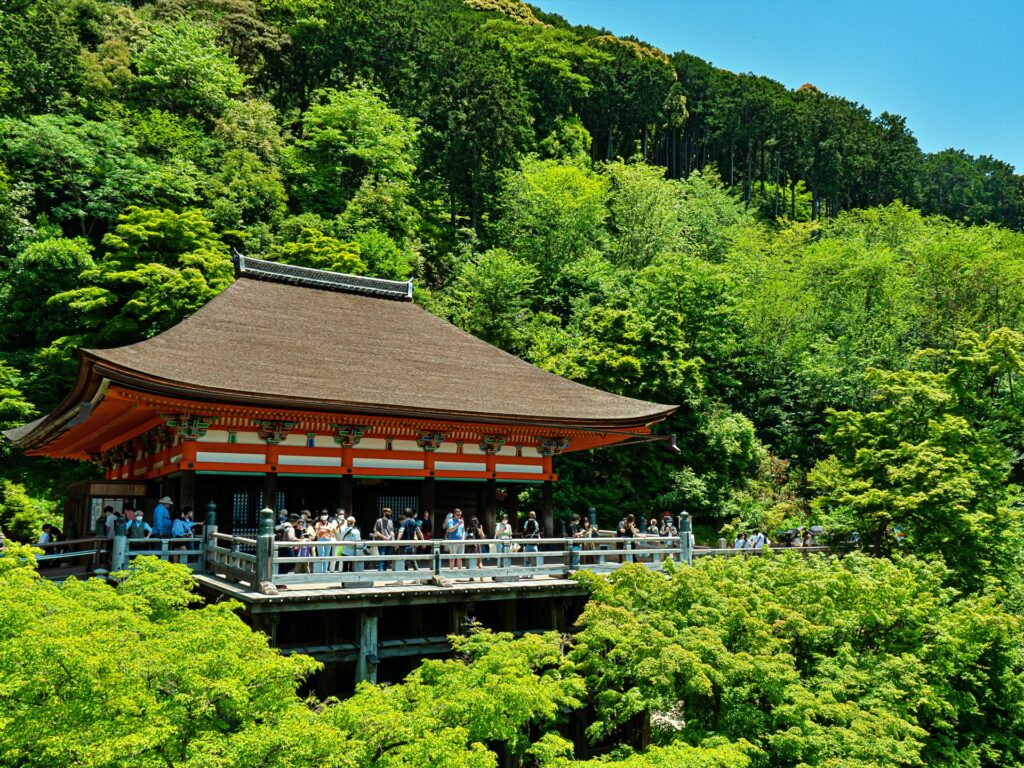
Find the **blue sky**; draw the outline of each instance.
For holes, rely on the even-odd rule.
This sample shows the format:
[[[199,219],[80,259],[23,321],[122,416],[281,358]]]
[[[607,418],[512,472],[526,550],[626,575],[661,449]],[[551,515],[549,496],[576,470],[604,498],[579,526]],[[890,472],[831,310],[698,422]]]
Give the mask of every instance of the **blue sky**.
[[[734,0],[533,0],[534,4],[573,23],[603,27],[618,35],[633,35],[670,53],[682,49],[731,71],[762,74],[795,88],[809,81],[823,90],[861,103],[877,114],[885,110],[904,115],[925,152],[956,146],[976,155],[989,154],[1016,166],[1018,173],[1024,173],[1024,0],[887,0],[820,0],[813,2]]]

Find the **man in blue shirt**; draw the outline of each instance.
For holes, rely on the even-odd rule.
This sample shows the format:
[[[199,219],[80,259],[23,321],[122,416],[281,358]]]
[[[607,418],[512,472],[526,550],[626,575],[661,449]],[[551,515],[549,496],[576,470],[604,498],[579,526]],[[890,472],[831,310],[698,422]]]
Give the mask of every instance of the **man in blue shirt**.
[[[448,548],[449,555],[451,556],[450,567],[455,568],[462,568],[462,561],[460,555],[464,553],[465,527],[463,519],[463,512],[459,509],[455,509],[451,517],[446,526],[446,539],[449,541]]]
[[[170,497],[164,496],[158,502],[154,510],[154,527],[155,531],[154,535],[160,537],[168,537],[172,536],[172,521],[170,509],[174,502]]]
[[[182,514],[173,522],[171,534],[174,539],[188,538],[192,537],[192,530],[193,524],[191,507],[187,507],[182,510]],[[180,542],[176,544],[175,548],[179,550],[188,550],[192,547],[190,542]],[[179,558],[170,558],[175,562],[180,562]],[[188,557],[183,561],[188,562]]]

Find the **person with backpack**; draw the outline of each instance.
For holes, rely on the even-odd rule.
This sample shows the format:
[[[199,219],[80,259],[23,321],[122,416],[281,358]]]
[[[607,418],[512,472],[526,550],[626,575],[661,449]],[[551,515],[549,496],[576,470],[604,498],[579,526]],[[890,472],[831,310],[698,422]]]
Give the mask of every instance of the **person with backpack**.
[[[475,544],[476,540],[486,538],[482,525],[477,517],[471,517],[466,529],[466,539],[475,543],[467,543],[466,548],[466,554],[481,555],[484,551],[484,545]],[[476,568],[483,568],[482,557],[478,556],[474,558]],[[470,558],[467,557],[467,568],[471,566]]]
[[[528,517],[524,524],[523,531],[523,537],[526,541],[524,544],[524,551],[528,553],[538,553],[538,544],[535,542],[541,538],[539,523],[536,518],[536,513],[533,509],[528,512]],[[533,557],[534,565],[539,565],[541,561],[541,557]],[[524,558],[524,566],[527,562],[527,558]]]
[[[340,531],[340,538],[343,543],[342,550],[342,554],[343,558],[351,558],[356,556],[360,551],[362,547],[356,543],[361,541],[361,533],[356,523],[356,518],[349,515],[346,519],[345,524]],[[343,561],[342,570],[346,572],[354,572],[363,570],[363,562],[354,562],[347,559]]]
[[[398,548],[399,554],[410,557],[416,554],[416,547],[410,542],[422,540],[422,534],[416,520],[412,509],[406,508],[403,512],[403,518],[397,534],[397,540],[410,543],[404,544]],[[418,560],[413,559],[407,560],[403,559],[396,561],[396,570],[405,570],[406,562],[411,563],[411,570],[419,570]]]

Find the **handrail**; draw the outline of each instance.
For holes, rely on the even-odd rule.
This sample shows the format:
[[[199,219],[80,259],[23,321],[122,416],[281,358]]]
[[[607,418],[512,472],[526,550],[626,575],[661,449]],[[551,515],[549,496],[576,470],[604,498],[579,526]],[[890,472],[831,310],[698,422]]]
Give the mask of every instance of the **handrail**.
[[[101,541],[112,541],[112,537],[85,537],[51,542],[41,543],[31,542],[30,546],[41,549],[45,549],[57,547],[65,547],[70,545],[86,543],[94,544]]]

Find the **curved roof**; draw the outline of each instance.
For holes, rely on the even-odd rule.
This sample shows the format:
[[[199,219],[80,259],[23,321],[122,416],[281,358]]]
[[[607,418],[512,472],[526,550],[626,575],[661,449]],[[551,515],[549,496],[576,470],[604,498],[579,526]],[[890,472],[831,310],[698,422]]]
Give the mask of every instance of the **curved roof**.
[[[647,422],[665,417],[673,408],[604,392],[546,372],[478,339],[409,302],[391,301],[348,293],[305,288],[243,277],[189,318],[156,337],[121,348],[85,351],[87,358],[118,370],[186,388],[243,400],[419,414],[526,419],[559,422]]]
[[[92,397],[102,378],[146,391],[220,402],[252,403],[309,409],[467,420],[610,428],[646,425],[665,419],[676,408],[615,395],[546,372],[478,339],[408,301],[389,300],[345,291],[321,289],[244,275],[196,313],[157,337],[115,349],[85,350],[77,386],[60,407],[44,419],[7,436],[16,442],[35,442],[38,429]]]

